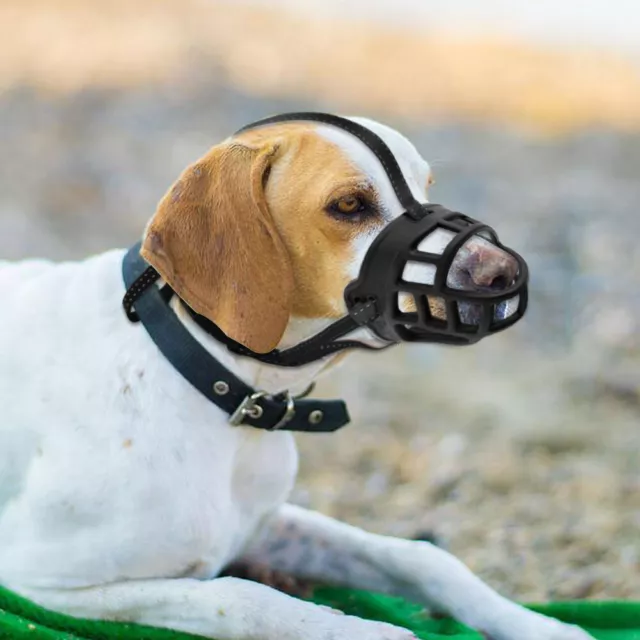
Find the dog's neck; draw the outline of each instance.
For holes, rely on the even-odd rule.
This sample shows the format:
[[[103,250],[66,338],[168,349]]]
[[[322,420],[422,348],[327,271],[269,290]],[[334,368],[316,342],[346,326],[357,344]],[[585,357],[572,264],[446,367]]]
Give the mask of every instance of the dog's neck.
[[[237,355],[228,350],[225,345],[216,340],[197,325],[185,309],[179,298],[175,297],[170,304],[185,327],[204,348],[225,367],[247,384],[258,390],[262,390],[272,394],[287,390],[295,395],[301,393],[326,370],[340,358],[336,355],[298,367],[279,367],[263,363],[248,357]],[[279,345],[282,349],[290,347],[318,332],[331,323],[332,319],[302,319],[292,318]]]

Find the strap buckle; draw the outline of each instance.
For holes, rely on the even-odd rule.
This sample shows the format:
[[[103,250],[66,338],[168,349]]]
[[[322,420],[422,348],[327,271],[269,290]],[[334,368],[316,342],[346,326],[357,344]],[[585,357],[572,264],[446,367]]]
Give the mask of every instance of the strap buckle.
[[[284,415],[282,417],[270,430],[274,431],[280,429],[292,420],[295,415],[295,400],[291,393],[288,390],[285,395],[286,397],[286,407]]]
[[[233,413],[229,416],[229,423],[233,426],[242,426],[245,416],[258,420],[263,414],[263,407],[256,403],[259,399],[267,396],[267,393],[263,391],[258,391],[245,397]]]
[[[230,416],[228,422],[233,426],[242,426],[244,423],[244,418],[247,416],[255,420],[261,418],[264,412],[263,408],[258,402],[261,398],[270,397],[268,393],[264,391],[257,391],[252,394],[245,397],[235,410]],[[295,415],[295,399],[289,391],[285,392],[286,406],[284,414],[276,424],[266,428],[271,431],[275,431],[282,428],[292,420]]]

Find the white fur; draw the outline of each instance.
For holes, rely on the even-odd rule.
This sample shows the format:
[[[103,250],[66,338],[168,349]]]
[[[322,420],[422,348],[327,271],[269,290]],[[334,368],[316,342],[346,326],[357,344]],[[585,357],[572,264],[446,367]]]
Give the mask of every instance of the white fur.
[[[497,640],[563,640],[586,638],[585,634],[524,610],[499,597],[448,554],[430,545],[377,536],[285,504],[296,477],[298,459],[291,433],[229,427],[226,415],[197,392],[166,362],[141,326],[127,323],[120,305],[124,290],[121,275],[122,250],[115,250],[75,263],[50,264],[39,260],[0,265],[0,583],[51,608],[90,618],[116,618],[192,632],[221,640],[257,639],[274,640],[410,640],[408,631],[329,612],[261,585],[231,578],[215,578],[223,567],[254,548],[267,523],[296,526],[324,540],[391,591],[411,587],[411,595],[490,633]],[[299,392],[317,375],[323,363],[295,370],[277,369],[232,355],[206,335],[177,309],[185,325],[219,360],[251,384],[271,392],[289,388]],[[408,141],[387,127],[365,121],[391,145],[417,197],[424,199],[428,167]],[[369,153],[339,131],[323,131],[376,182],[392,216],[400,212],[384,176]],[[319,323],[292,320],[282,344],[292,344],[316,330]]]

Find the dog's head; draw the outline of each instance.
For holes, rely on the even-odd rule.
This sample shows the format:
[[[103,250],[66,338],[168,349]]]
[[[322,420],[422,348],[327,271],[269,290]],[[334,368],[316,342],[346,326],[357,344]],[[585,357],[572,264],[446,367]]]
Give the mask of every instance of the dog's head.
[[[384,226],[403,212],[381,163],[365,145],[344,131],[319,124],[296,122],[269,126],[245,132],[212,148],[205,156],[185,170],[163,198],[145,233],[141,254],[188,305],[217,324],[229,337],[261,354],[277,347],[291,318],[336,318],[345,314],[344,287],[355,278],[369,245]],[[478,236],[469,241],[456,256],[447,284],[462,289],[506,288],[518,269],[514,258]],[[417,201],[427,202],[427,189],[433,181],[429,165],[409,141],[393,129],[369,120],[354,119],[379,135],[393,152]],[[430,251],[442,250],[449,238],[432,237]],[[443,316],[444,311],[436,300],[430,302],[432,314]],[[423,274],[404,274],[420,283]]]

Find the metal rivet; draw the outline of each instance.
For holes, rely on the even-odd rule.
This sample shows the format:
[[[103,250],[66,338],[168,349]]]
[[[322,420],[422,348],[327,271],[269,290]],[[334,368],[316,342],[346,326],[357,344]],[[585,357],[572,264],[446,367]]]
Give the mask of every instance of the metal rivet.
[[[216,381],[213,386],[214,392],[219,395],[226,395],[229,391],[229,384],[223,381]]]
[[[257,404],[246,410],[246,414],[250,416],[253,419],[259,419],[263,414],[263,409],[259,404],[258,406]]]
[[[311,424],[319,424],[323,419],[324,415],[322,411],[320,410],[313,410],[309,415],[308,419]]]

